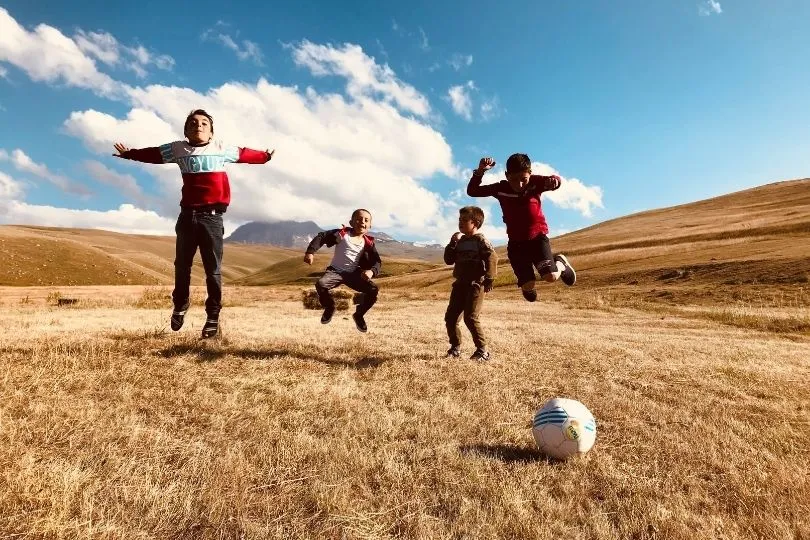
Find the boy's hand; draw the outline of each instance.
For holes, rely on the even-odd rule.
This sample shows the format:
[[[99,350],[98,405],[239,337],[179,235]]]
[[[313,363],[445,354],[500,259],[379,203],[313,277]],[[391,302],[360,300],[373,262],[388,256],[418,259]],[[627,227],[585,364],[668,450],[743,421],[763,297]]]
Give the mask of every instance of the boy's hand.
[[[484,279],[483,284],[483,288],[485,292],[490,292],[493,288],[493,280],[491,279]]]
[[[113,154],[113,156],[115,156],[119,157],[130,150],[126,146],[120,143],[115,143],[113,147],[117,150],[118,154]]]
[[[450,242],[453,243],[457,243],[464,235],[460,232],[455,232],[451,237]]]
[[[314,259],[314,255],[309,253],[307,253],[306,255],[305,253],[304,259],[303,259],[306,264],[311,265]]]
[[[371,270],[364,270],[361,275],[366,281],[371,281],[373,277],[373,271]]]
[[[478,170],[482,172],[492,169],[496,164],[495,160],[491,157],[483,157],[479,162]]]

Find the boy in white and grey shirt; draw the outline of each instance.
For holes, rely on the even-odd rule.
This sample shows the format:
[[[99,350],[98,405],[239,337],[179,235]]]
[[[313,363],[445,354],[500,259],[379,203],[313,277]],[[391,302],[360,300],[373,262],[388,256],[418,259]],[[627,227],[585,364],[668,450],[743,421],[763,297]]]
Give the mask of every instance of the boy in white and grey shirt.
[[[370,212],[364,209],[357,209],[351,215],[350,226],[321,232],[310,242],[304,257],[304,263],[312,264],[315,252],[322,246],[335,247],[333,258],[325,273],[315,284],[320,303],[324,308],[320,323],[326,324],[331,321],[335,308],[335,304],[329,291],[342,284],[364,294],[363,299],[352,316],[358,331],[367,332],[367,325],[364,316],[377,300],[378,288],[371,280],[380,273],[381,260],[374,243],[374,238],[368,234],[372,220]]]

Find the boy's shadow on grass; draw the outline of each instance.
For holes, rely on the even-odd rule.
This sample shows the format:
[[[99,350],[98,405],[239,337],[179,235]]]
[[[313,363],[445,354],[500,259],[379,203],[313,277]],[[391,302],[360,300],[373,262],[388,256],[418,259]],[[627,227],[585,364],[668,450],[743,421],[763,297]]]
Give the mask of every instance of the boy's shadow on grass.
[[[232,348],[225,346],[218,346],[215,342],[210,346],[206,343],[193,344],[187,343],[179,343],[158,351],[157,355],[168,359],[191,354],[195,354],[199,362],[213,362],[228,355],[249,360],[271,360],[281,357],[290,357],[303,361],[314,361],[332,366],[360,370],[377,368],[386,361],[382,358],[371,356],[361,357],[353,361],[337,359],[320,358],[301,354],[295,351],[283,347],[260,349]]]
[[[461,453],[466,456],[480,456],[497,459],[505,463],[529,463],[547,461],[551,464],[555,464],[555,461],[551,460],[544,454],[537,449],[505,444],[472,444],[465,445],[460,448]]]

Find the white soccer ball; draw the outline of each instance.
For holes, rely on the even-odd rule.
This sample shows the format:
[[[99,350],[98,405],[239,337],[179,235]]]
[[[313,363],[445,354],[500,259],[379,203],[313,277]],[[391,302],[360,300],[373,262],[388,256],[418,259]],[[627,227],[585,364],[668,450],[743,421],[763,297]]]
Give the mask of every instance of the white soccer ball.
[[[592,414],[585,405],[576,400],[564,398],[553,398],[544,404],[534,417],[532,431],[536,442],[541,451],[550,457],[556,459],[563,460],[579,454],[584,454],[590,450],[595,443],[596,435],[596,423]]]

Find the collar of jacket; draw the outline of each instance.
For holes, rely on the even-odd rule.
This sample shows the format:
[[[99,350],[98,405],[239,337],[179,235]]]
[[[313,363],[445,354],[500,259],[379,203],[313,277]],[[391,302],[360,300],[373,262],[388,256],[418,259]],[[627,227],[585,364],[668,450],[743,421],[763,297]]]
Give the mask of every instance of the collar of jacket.
[[[370,247],[374,246],[374,239],[371,235],[365,234],[363,235],[365,246]],[[341,238],[342,238],[353,229],[350,227],[346,227],[339,230],[339,234]]]

